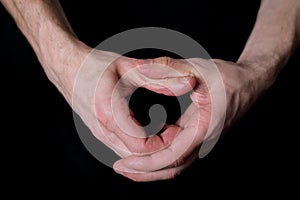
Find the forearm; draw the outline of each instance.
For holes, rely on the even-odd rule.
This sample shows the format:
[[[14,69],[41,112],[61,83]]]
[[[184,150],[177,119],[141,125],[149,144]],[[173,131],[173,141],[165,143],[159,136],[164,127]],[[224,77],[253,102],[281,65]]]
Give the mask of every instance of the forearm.
[[[240,57],[238,63],[252,67],[262,83],[259,87],[266,87],[263,89],[267,89],[272,84],[283,67],[299,44],[300,36],[300,0],[263,0],[260,8],[254,28]]]
[[[57,86],[60,91],[65,90],[62,85],[63,84],[70,85],[67,87],[72,87],[71,80],[65,80],[64,84],[61,77],[67,77],[64,73],[75,73],[78,64],[74,58],[70,59],[71,55],[74,55],[76,45],[80,43],[77,39],[70,25],[67,20],[61,7],[57,0],[0,0],[1,2],[12,16],[20,30],[25,36],[33,48],[49,79]],[[65,96],[71,94],[65,94],[67,90],[63,92]]]

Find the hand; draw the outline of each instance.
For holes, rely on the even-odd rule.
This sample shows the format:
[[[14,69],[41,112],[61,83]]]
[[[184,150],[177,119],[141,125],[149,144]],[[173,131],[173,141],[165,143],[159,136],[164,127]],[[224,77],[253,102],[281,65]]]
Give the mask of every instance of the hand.
[[[183,76],[192,75],[197,79],[198,83],[191,94],[192,103],[193,102],[176,124],[176,125],[182,128],[179,133],[167,148],[149,155],[139,156],[134,155],[121,159],[114,164],[115,171],[135,181],[149,181],[172,178],[192,163],[196,159],[197,155],[206,154],[213,145],[221,132],[224,123],[226,129],[247,110],[263,90],[260,81],[257,81],[256,72],[250,67],[231,62],[220,60],[188,59],[189,60],[177,60],[169,58],[160,58],[152,60],[152,65],[158,64],[162,65],[166,65],[179,72]],[[169,77],[174,77],[171,71],[161,71],[153,70],[149,67],[145,66],[140,68],[142,73],[154,79],[161,79]],[[218,83],[220,78],[217,73],[212,71],[214,63],[217,65],[217,69],[220,71],[223,85]],[[225,102],[222,102],[222,97],[221,93],[225,88],[226,96]],[[206,148],[202,149],[204,145]]]
[[[225,117],[225,128],[228,127],[246,111],[259,95],[271,85],[299,43],[299,10],[300,4],[298,0],[292,0],[287,2],[279,1],[263,1],[252,33],[239,59],[239,64],[214,59],[222,75],[226,94],[226,112],[214,102],[219,99],[211,97],[220,95],[215,91],[222,91],[223,86],[212,84],[216,74],[210,74],[210,62],[200,59],[179,60],[165,59],[154,60],[154,62],[166,64],[186,74],[185,81],[192,85],[193,81],[192,75],[199,80],[191,97],[194,102],[177,123],[182,123],[181,131],[168,148],[163,149],[175,136],[178,126],[172,126],[166,129],[163,137],[152,137],[148,139],[138,138],[143,136],[134,125],[132,118],[124,119],[124,115],[130,116],[127,111],[121,110],[126,106],[122,102],[125,93],[130,92],[132,87],[136,84],[139,76],[130,76],[125,80],[126,92],[117,91],[117,96],[121,102],[117,107],[120,111],[118,119],[119,123],[124,124],[125,130],[132,130],[133,139],[117,129],[111,117],[113,113],[108,103],[112,91],[97,86],[93,72],[107,73],[107,81],[101,82],[110,88],[115,84],[122,73],[126,72],[126,67],[135,68],[137,64],[136,60],[123,57],[111,64],[111,69],[106,72],[103,68],[113,54],[99,51],[94,58],[96,68],[90,72],[83,70],[81,74],[79,88],[74,86],[79,66],[90,51],[90,48],[73,46],[71,41],[78,40],[66,18],[58,1],[54,0],[50,3],[43,1],[29,1],[1,0],[1,2],[10,13],[34,50],[48,77],[52,81],[90,128],[95,136],[107,144],[117,148],[118,153],[122,155],[131,155],[127,149],[132,147],[135,152],[151,152],[156,149],[161,150],[150,155],[138,157],[133,155],[116,163],[115,170],[130,178],[141,181],[163,179],[172,177],[190,164],[192,160],[196,157],[196,153],[191,153],[205,143],[209,138],[216,138]],[[179,76],[168,75],[168,70],[164,70],[159,73],[153,73],[146,68],[143,73],[163,82],[164,77],[177,83]],[[157,88],[157,84],[149,85],[149,89],[170,95],[169,90],[161,86]],[[95,97],[89,86],[91,80],[97,90]],[[191,63],[198,64],[198,70],[191,69]],[[185,86],[174,89],[180,91],[189,90]],[[204,78],[210,80],[207,86]],[[99,100],[105,100],[101,106]],[[173,82],[170,88],[177,85]],[[181,92],[174,92],[174,96]],[[103,97],[99,96],[105,92]]]
[[[120,90],[115,92],[116,99],[121,101],[115,101],[115,113],[112,112],[112,108],[109,102],[112,97],[114,87],[118,82],[120,76],[128,70],[138,66],[138,61],[108,52],[100,51],[94,51],[88,60],[84,61],[92,49],[80,42],[67,20],[62,8],[58,0],[46,1],[27,1],[1,0],[1,2],[11,14],[17,25],[25,36],[35,52],[46,74],[50,80],[58,89],[69,103],[90,129],[95,136],[114,150],[121,156],[129,155],[133,152],[152,152],[152,149],[160,149],[164,147],[172,137],[175,127],[169,127],[165,132],[163,137],[152,137],[148,139],[143,138],[145,135],[142,128],[136,125],[130,114],[128,107],[125,103],[124,96],[132,91],[139,80],[143,85],[143,80],[137,73],[133,73],[133,76],[127,76],[127,79],[123,79],[125,90]],[[159,90],[164,90],[157,85],[151,86],[151,83],[147,87],[153,87]],[[103,78],[99,79],[98,75],[103,74]],[[175,79],[171,79],[170,83],[174,83]],[[116,115],[117,123],[114,118],[114,114]],[[83,67],[79,66],[84,62]]]
[[[77,62],[70,63],[82,63],[80,67],[75,67],[76,73],[65,73],[59,76],[61,90],[76,112],[82,119],[96,137],[122,157],[128,156],[134,154],[145,154],[160,150],[168,146],[178,131],[178,127],[174,126],[170,126],[159,136],[154,136],[147,139],[144,129],[137,123],[128,107],[126,97],[132,93],[138,87],[142,87],[159,92],[166,95],[173,95],[173,93],[180,95],[190,90],[194,80],[192,77],[176,78],[177,77],[166,79],[156,80],[146,77],[138,71],[138,67],[148,61],[134,59],[122,56],[115,53],[93,50],[81,44],[73,55],[69,55],[70,58],[75,58]],[[74,67],[66,67],[69,69]]]

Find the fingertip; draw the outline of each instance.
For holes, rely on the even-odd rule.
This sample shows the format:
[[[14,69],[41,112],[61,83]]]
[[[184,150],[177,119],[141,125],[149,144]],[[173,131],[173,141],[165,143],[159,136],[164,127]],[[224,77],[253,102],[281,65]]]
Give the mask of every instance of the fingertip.
[[[122,170],[122,167],[120,167],[120,161],[123,159],[116,161],[113,165],[113,169],[116,173],[121,174],[122,172],[121,168]]]
[[[132,171],[128,169],[124,164],[124,159],[121,159],[117,161],[113,164],[113,168],[116,173],[121,174],[123,175],[125,171],[126,172]]]
[[[114,163],[113,168],[115,172],[122,175],[129,174],[139,174],[146,173],[142,171],[138,171],[132,168],[130,168],[130,166],[135,164],[132,164],[138,162],[137,158],[129,156],[130,157],[124,158],[119,160]]]
[[[170,91],[176,96],[180,96],[185,94],[193,90],[197,84],[197,80],[195,77],[191,76],[184,76],[182,77],[178,77],[169,79],[169,85],[168,83],[166,84],[169,88]]]
[[[178,134],[180,132],[181,128],[175,125],[167,125],[163,128],[166,129],[161,133],[160,137],[161,137],[165,145],[167,145],[171,144],[174,139]]]

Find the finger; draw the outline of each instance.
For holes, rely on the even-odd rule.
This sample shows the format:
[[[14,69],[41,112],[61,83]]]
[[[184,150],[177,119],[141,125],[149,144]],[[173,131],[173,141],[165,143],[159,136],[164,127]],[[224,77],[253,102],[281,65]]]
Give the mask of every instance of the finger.
[[[121,140],[123,141],[126,146],[133,154],[134,155],[138,156],[151,154],[166,148],[169,146],[180,130],[180,127],[176,126],[170,126],[160,135],[154,135],[150,137],[146,138],[143,138],[129,137],[124,134],[116,133]]]
[[[128,67],[125,69],[119,71],[121,79],[124,79],[123,83],[127,84],[130,87],[143,87],[152,91],[166,95],[173,96],[177,96],[182,95],[192,90],[196,83],[196,78],[189,74],[183,74],[175,69],[167,65],[153,62],[152,61],[138,60],[132,67]]]
[[[135,152],[137,151],[139,152],[146,151],[145,147],[145,140],[146,134],[143,128],[137,124],[130,113],[126,100],[116,91],[113,96],[114,86],[116,85],[117,79],[109,70],[105,71],[102,77],[99,81],[99,86],[94,94],[96,95],[95,100],[95,110],[98,121],[98,132],[110,133],[114,133],[125,145],[129,151]],[[158,143],[160,148],[163,146],[162,143]],[[148,153],[151,150],[147,150]],[[140,149],[140,147],[144,147]]]
[[[158,83],[157,85],[153,84],[143,86],[155,92],[167,95],[173,96],[177,96],[182,95],[190,91],[196,86],[197,80],[195,76],[191,73],[192,69],[192,65],[190,65],[187,61],[181,60],[176,60],[166,57],[163,57],[155,59],[149,59],[145,61],[140,61],[140,66],[138,67],[138,71],[149,79],[154,80]]]
[[[198,152],[199,151],[194,151],[194,153],[190,155],[190,157],[181,165],[173,167],[161,169],[161,170],[150,172],[142,172],[136,171],[126,172],[118,171],[114,166],[114,170],[118,173],[121,174],[126,177],[132,180],[139,182],[153,181],[160,180],[164,180],[171,179],[177,176],[178,175],[185,169],[197,158]]]
[[[180,59],[174,59],[167,57],[161,57],[153,59],[141,60],[138,61],[140,65],[138,69],[140,73],[141,73],[152,79],[164,79],[173,77],[195,77],[195,75],[193,72],[193,65],[186,60]]]
[[[143,81],[140,85],[139,83],[139,87],[142,87],[157,93],[169,96],[180,96],[185,94],[191,91],[196,84],[195,78],[193,77],[185,76],[187,77],[173,77],[157,80]],[[143,80],[147,79],[144,76]]]
[[[123,132],[121,133],[126,135],[123,135],[128,137],[130,136],[140,138],[145,138],[146,134],[143,128],[136,123],[131,116],[126,100],[119,94],[120,90],[114,92],[114,88],[118,80],[112,73],[114,73],[108,70],[104,72],[102,77],[99,81],[99,85],[95,93],[95,109],[96,115],[100,122],[111,131],[120,133],[115,118],[116,118],[119,125],[123,129],[127,131],[125,133]]]
[[[147,136],[145,131],[143,128],[134,117],[132,111],[130,111],[129,107],[128,102],[122,95],[121,97],[122,93],[121,88],[117,88],[113,91],[110,108],[112,113],[111,125],[110,123],[109,128],[114,131],[119,133],[121,132],[126,135],[135,138],[146,138]]]
[[[209,85],[213,85],[215,82],[219,82],[215,78],[220,77],[216,75],[216,67],[215,63],[211,60],[197,58],[185,59],[174,59],[166,57],[160,57],[160,58],[144,60],[138,60],[141,64],[138,69],[140,73],[152,79],[161,79],[185,77],[194,77],[191,81],[191,86],[196,86],[199,84],[206,84],[206,81],[209,80]],[[164,67],[158,67],[160,66],[166,66]],[[171,70],[167,68],[173,69]]]

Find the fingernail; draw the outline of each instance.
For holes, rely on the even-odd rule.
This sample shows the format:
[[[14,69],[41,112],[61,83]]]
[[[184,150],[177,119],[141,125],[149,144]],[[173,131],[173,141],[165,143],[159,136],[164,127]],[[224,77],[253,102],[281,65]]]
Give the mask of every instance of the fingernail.
[[[114,169],[115,171],[120,174],[129,173],[136,173],[136,171],[131,169],[129,169],[122,165],[118,165],[120,166],[114,167]]]
[[[186,84],[189,83],[188,79],[185,77],[181,77],[183,78],[179,78],[179,82],[182,84]]]
[[[124,175],[124,172],[120,170],[116,169],[113,170],[118,174],[123,175]]]
[[[129,171],[123,164],[119,164],[119,162],[117,165],[112,168],[118,173],[123,173]]]

